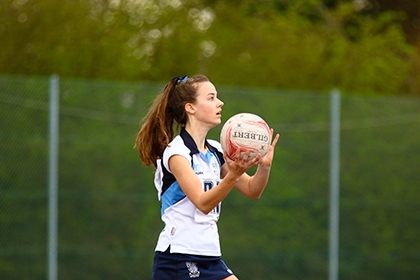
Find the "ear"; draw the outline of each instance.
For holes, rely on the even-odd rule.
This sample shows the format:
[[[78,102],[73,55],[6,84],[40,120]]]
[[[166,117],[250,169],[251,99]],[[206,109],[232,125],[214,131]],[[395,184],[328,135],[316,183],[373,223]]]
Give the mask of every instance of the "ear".
[[[185,111],[190,114],[195,114],[196,109],[194,105],[192,103],[189,103],[185,104]]]

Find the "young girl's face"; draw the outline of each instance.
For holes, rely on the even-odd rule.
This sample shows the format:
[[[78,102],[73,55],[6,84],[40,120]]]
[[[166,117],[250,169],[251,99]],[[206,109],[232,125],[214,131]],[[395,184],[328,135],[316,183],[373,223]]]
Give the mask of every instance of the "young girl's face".
[[[204,123],[214,126],[221,124],[221,115],[222,109],[221,109],[224,104],[221,100],[217,98],[217,92],[215,86],[210,82],[203,82],[198,84],[197,85],[197,95],[196,102],[192,105],[194,109],[194,115],[197,120]]]

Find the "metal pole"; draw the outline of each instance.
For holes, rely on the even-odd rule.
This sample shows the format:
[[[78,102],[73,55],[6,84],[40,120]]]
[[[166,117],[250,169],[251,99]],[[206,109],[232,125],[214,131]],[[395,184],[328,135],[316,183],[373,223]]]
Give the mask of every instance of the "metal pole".
[[[339,268],[339,200],[340,178],[340,103],[340,93],[337,89],[333,89],[330,96],[331,105],[330,110],[331,115],[330,126],[330,201],[329,224],[329,280],[338,280]]]
[[[50,88],[49,125],[49,169],[48,206],[48,280],[57,280],[57,267],[58,221],[58,149],[59,127],[59,77],[53,74],[50,78]]]

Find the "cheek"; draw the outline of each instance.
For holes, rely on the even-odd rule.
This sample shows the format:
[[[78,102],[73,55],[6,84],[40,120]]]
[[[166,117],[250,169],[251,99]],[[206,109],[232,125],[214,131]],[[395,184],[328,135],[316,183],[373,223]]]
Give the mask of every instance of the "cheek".
[[[211,114],[211,110],[210,112],[209,108],[202,106],[204,107],[197,108],[196,115],[198,117],[201,119],[205,118]]]

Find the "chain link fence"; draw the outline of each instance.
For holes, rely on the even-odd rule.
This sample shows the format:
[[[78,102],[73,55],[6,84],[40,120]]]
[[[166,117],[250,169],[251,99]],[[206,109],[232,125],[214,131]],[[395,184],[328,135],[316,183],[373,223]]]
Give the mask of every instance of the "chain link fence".
[[[140,120],[163,84],[117,82],[61,78],[59,84],[59,116],[57,274],[57,279],[150,279],[154,247],[163,224],[160,220],[159,204],[153,182],[153,169],[143,167],[133,146]],[[248,200],[233,190],[224,201],[219,226],[224,260],[240,279],[328,279],[329,253],[330,98],[328,92],[308,92],[230,87],[216,84],[220,98],[225,102],[223,121],[240,112],[251,112],[261,116],[282,136],[277,147],[270,180],[261,200]],[[410,98],[343,96],[341,100],[339,263],[338,279],[418,279],[420,275],[420,171],[420,99]],[[48,186],[49,130],[49,77],[0,76],[0,279],[44,279],[48,278],[49,232]],[[219,139],[221,125],[210,132],[209,138]]]

